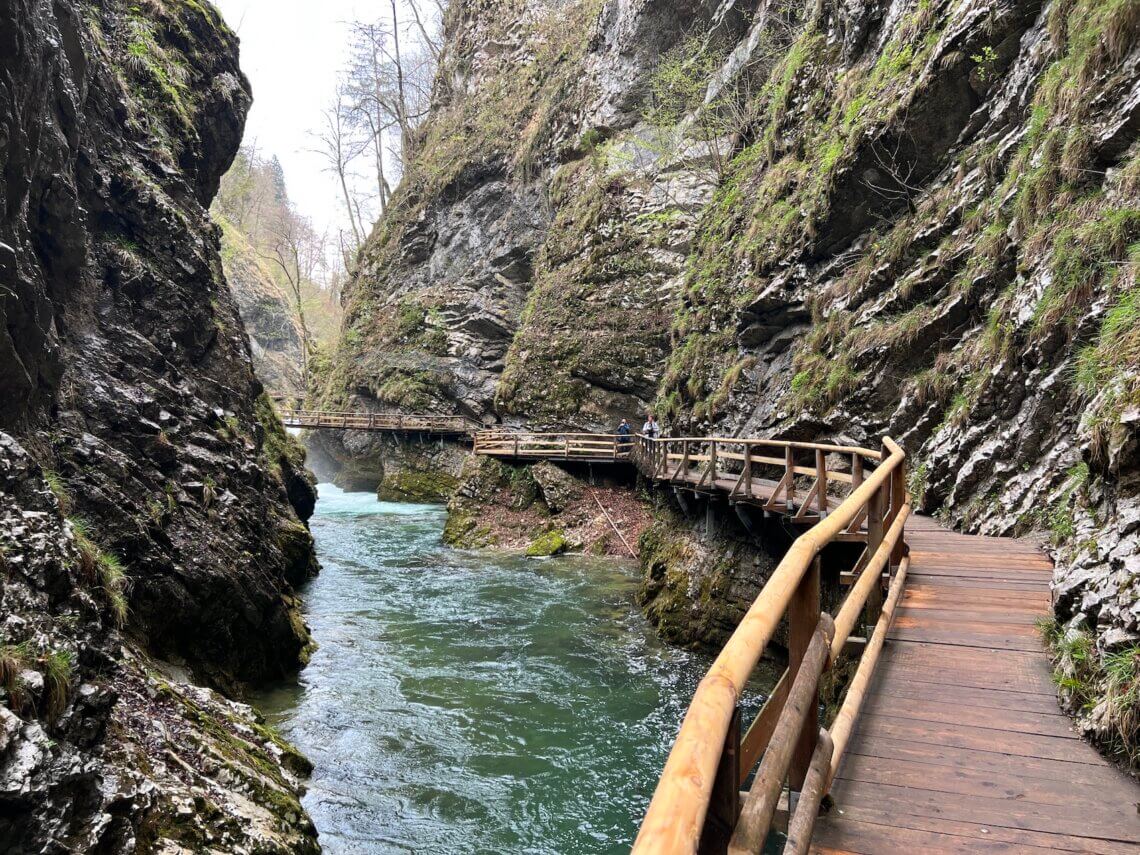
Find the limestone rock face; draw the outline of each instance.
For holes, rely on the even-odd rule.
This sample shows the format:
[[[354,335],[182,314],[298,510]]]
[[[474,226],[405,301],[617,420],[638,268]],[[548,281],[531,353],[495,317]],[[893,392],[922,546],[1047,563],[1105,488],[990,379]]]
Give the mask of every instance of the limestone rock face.
[[[169,740],[210,753],[210,742],[231,739],[211,727],[249,727],[250,714],[209,693],[177,687],[165,700],[144,659],[159,655],[219,689],[276,677],[298,667],[311,644],[292,587],[317,570],[304,517],[312,510],[313,492],[303,467],[303,452],[288,440],[253,374],[248,340],[222,274],[218,232],[205,211],[239,143],[250,95],[237,63],[237,40],[207,3],[0,0],[0,372],[0,424],[11,463],[4,486],[4,553],[20,579],[4,586],[0,644],[38,663],[52,711],[37,701],[38,725],[29,723],[4,756],[4,803],[13,792],[21,811],[35,804],[39,819],[0,822],[0,850],[40,851],[48,840],[76,840],[76,851],[123,851],[167,835],[168,792],[184,800],[175,812],[207,817],[219,799],[262,811],[276,799],[267,781],[239,782],[218,758],[195,770],[221,782],[190,785],[195,776],[170,757],[163,761],[182,789],[158,771],[150,782],[121,775],[165,743],[138,729],[165,726]],[[271,788],[287,794],[292,819],[228,814],[225,836],[185,837],[186,848],[237,851],[264,837],[268,851],[311,851],[313,843],[292,784],[281,778]],[[66,659],[73,663],[65,694],[58,679]],[[45,481],[58,496],[51,508],[41,502]],[[111,623],[124,621],[129,634],[121,639]],[[140,754],[115,756],[129,741]],[[163,708],[148,720],[147,699]],[[122,743],[101,742],[108,727]],[[68,724],[70,703],[85,705]]]
[[[236,40],[211,8],[191,3],[157,4],[152,16],[132,4],[16,3],[3,6],[4,35],[20,34],[20,49],[4,50],[5,72],[17,85],[0,104],[10,155],[4,175],[9,214],[0,223],[14,265],[5,269],[3,310],[9,318],[0,335],[22,357],[2,361],[9,392],[0,422],[25,437],[66,485],[78,515],[88,521],[102,546],[120,556],[132,581],[132,621],[156,651],[181,657],[219,678],[261,679],[292,668],[307,641],[285,603],[287,565],[272,532],[298,520],[288,502],[280,461],[287,454],[270,409],[256,406],[262,389],[252,372],[246,334],[221,274],[217,232],[204,210],[238,144],[250,95],[237,67]],[[144,52],[147,62],[131,63],[126,57]]]
[[[316,832],[298,800],[303,790],[299,778],[310,771],[306,760],[261,722],[251,708],[175,678],[171,669],[148,658],[121,634],[108,607],[107,579],[87,575],[83,539],[28,452],[7,434],[0,433],[0,661],[6,675],[0,683],[0,848],[10,853],[159,851],[163,846],[195,851],[317,853]]]

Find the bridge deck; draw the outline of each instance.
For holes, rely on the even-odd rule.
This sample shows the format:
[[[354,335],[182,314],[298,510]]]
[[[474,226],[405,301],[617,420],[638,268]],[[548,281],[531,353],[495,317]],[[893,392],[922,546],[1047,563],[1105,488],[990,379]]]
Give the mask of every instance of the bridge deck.
[[[1059,710],[1047,660],[1033,622],[1049,612],[1051,564],[1038,547],[1026,541],[957,535],[924,518],[913,518],[907,529],[911,560],[907,587],[856,731],[831,792],[836,804],[816,825],[812,851],[824,853],[882,853],[908,850],[922,853],[1072,851],[1102,853],[1140,852],[1139,785],[1110,765],[1073,731],[1070,719]]]

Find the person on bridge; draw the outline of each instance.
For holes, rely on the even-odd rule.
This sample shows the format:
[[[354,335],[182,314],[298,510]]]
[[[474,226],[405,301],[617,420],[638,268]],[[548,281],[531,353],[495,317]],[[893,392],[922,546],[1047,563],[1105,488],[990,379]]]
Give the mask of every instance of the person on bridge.
[[[649,413],[646,421],[642,428],[641,434],[651,439],[656,439],[660,437],[661,433],[660,427],[653,413]]]
[[[632,427],[626,418],[623,418],[617,430],[618,442],[620,446],[628,446],[631,442]]]

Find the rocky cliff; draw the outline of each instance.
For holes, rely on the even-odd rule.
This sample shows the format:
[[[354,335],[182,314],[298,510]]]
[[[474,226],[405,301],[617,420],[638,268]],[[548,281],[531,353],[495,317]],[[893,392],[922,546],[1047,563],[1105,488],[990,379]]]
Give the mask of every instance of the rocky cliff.
[[[435,102],[394,208],[372,236],[348,296],[344,336],[325,391],[326,401],[372,408],[434,409],[531,426],[602,428],[642,407],[656,406],[673,430],[873,441],[888,433],[907,446],[916,504],[964,531],[1042,535],[1055,552],[1059,647],[1085,644],[1096,652],[1071,699],[1106,741],[1121,739],[1120,694],[1135,684],[1140,636],[1140,350],[1137,281],[1140,234],[1140,4],[1133,0],[974,0],[637,2],[488,0],[452,3]],[[673,598],[706,589],[707,562],[693,560],[646,592]],[[657,542],[652,555],[680,554]]]
[[[303,396],[302,365],[303,336],[300,321],[288,298],[276,281],[266,262],[250,243],[249,238],[223,215],[215,214],[215,218],[222,230],[222,253],[223,269],[244,325],[249,334],[256,375],[272,395],[296,398]]]
[[[296,669],[311,644],[292,589],[317,569],[305,520],[314,505],[300,450],[289,442],[252,371],[248,340],[222,275],[218,232],[205,211],[240,140],[250,94],[237,65],[237,41],[210,5],[189,0],[102,2],[0,0],[0,398],[0,555],[6,571],[0,575],[0,721],[0,847],[6,851],[313,851],[316,837],[297,799],[304,762],[241,706],[183,682],[188,675],[226,691]]]

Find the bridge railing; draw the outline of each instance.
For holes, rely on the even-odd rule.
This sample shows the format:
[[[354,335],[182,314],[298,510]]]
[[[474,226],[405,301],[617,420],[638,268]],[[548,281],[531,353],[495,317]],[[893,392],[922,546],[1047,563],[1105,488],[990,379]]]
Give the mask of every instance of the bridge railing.
[[[728,438],[637,439],[632,459],[648,477],[754,498],[758,492],[795,517],[808,508],[816,523],[793,543],[701,682],[685,716],[634,845],[634,853],[760,852],[771,828],[785,782],[799,798],[789,822],[787,852],[807,853],[818,809],[837,770],[860,709],[907,575],[903,528],[910,513],[905,487],[905,453],[890,439],[884,440],[882,451],[824,444]],[[788,666],[762,710],[746,730],[742,728],[740,702],[744,687],[785,615],[788,622]],[[821,612],[819,554],[829,542],[860,539],[867,544],[853,571],[851,588],[835,616]],[[830,731],[818,727],[819,679],[849,646],[862,650],[858,668]],[[764,491],[753,489],[766,470],[781,477]],[[760,761],[748,793],[739,791]],[[862,622],[868,636],[853,634]],[[884,577],[890,588],[883,603]]]
[[[317,429],[352,429],[370,431],[395,431],[459,434],[471,433],[480,428],[479,424],[463,416],[424,414],[393,414],[340,411],[282,410],[280,414],[284,426]]]
[[[477,432],[474,437],[473,452],[478,454],[505,458],[579,460],[585,461],[628,460],[633,448],[633,436],[624,437],[614,434],[576,433],[531,433],[492,429]]]

